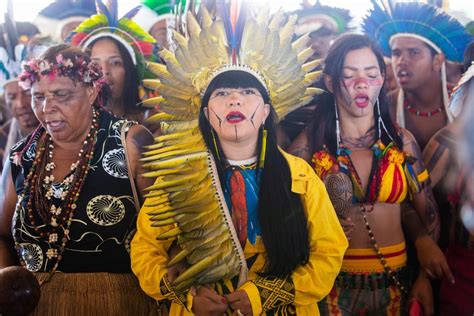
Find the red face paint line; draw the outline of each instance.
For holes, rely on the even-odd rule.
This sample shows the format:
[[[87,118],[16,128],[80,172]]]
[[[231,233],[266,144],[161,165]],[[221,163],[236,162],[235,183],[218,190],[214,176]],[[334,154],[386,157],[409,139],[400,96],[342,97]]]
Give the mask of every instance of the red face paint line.
[[[383,80],[379,78],[375,79],[370,79],[358,77],[359,78],[345,79],[344,78],[344,83],[346,87],[355,86],[359,84],[365,84],[369,86],[375,87],[379,87],[382,86],[383,82]]]

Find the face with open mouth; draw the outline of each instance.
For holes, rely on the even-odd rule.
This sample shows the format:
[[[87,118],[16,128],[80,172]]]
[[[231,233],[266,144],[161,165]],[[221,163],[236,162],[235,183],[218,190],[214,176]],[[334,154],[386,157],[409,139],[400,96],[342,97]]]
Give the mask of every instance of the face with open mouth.
[[[404,36],[395,38],[391,42],[392,55],[391,60],[395,76],[398,82],[403,89],[414,90],[430,81],[433,76],[439,76],[440,66],[440,56],[434,57],[428,45],[419,39]]]
[[[336,96],[340,111],[346,112],[353,116],[359,117],[367,115],[369,113],[373,113],[373,108],[381,89],[384,81],[376,56],[369,47],[350,51],[345,57],[343,70],[341,87],[342,93]]]
[[[82,142],[87,134],[91,125],[92,113],[92,106],[97,94],[96,88],[88,87],[81,83],[75,84],[71,79],[61,76],[57,76],[53,78],[46,76],[41,76],[40,80],[34,83],[31,90],[32,94],[32,107],[35,114],[40,122],[56,143],[65,143]]]
[[[254,88],[219,88],[211,93],[206,112],[207,118],[221,141],[236,142],[251,140],[256,140],[258,137],[259,128],[263,125],[269,113],[269,105],[264,103],[263,99],[259,91]]]

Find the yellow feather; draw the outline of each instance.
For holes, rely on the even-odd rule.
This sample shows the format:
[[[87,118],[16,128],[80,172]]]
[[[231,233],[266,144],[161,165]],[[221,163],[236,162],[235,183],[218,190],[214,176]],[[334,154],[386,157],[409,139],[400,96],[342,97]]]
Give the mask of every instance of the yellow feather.
[[[214,254],[209,256],[210,255],[204,256],[204,258],[197,262],[186,270],[176,278],[172,284],[174,286],[178,286],[180,282],[181,282],[194,276],[208,267],[216,263],[217,262],[222,260],[231,254],[232,249],[230,245],[226,245],[225,247],[219,247],[219,251],[214,252]]]
[[[179,253],[168,262],[166,266],[168,268],[178,263],[184,259],[191,251],[190,249],[182,249]]]
[[[322,63],[323,62],[319,59],[317,60],[313,60],[302,65],[302,69],[304,72],[308,72],[314,69]]]
[[[293,15],[289,17],[287,23],[281,28],[280,33],[280,40],[285,42],[291,40],[292,37],[294,33],[294,30],[297,18],[296,15]]]
[[[308,34],[302,36],[292,43],[292,47],[298,54],[303,50],[307,48],[310,42],[310,39]]]
[[[155,97],[147,99],[141,102],[144,106],[156,106],[160,104],[160,103],[164,101],[164,98],[161,96],[157,96],[159,97]]]
[[[200,153],[196,153],[179,157],[173,158],[158,162],[155,162],[144,164],[143,167],[148,168],[150,168],[154,170],[157,170],[165,168],[181,167],[185,164],[191,161],[201,159],[207,159],[208,153],[206,152],[198,152]]]
[[[180,149],[159,153],[159,154],[144,158],[141,158],[140,161],[144,162],[155,161],[175,156],[179,156],[180,155],[194,153],[198,150],[198,152],[202,150],[200,147],[194,148],[196,147],[189,147],[189,146],[186,148]]]
[[[179,169],[164,169],[156,171],[144,173],[142,176],[151,177],[158,177],[171,174],[178,173],[182,170],[181,168]],[[191,169],[187,168],[189,169],[185,169],[185,171],[191,171]]]
[[[278,12],[273,15],[269,24],[269,29],[273,32],[278,32],[280,28],[284,21],[285,14],[284,10],[280,8]]]
[[[171,187],[179,186],[190,182],[193,181],[198,181],[202,180],[203,176],[201,173],[195,173],[193,174],[180,176],[178,180],[168,181],[164,182],[155,184],[147,188],[147,190],[167,189]]]
[[[174,227],[174,228],[162,234],[157,237],[158,240],[164,240],[176,237],[177,236],[182,233],[180,228],[178,227]]]
[[[169,194],[165,194],[167,195],[160,195],[160,196],[155,198],[151,201],[147,201],[146,204],[146,206],[151,207],[158,206],[163,204],[169,202]]]
[[[159,53],[160,57],[161,57],[165,60],[168,71],[172,76],[176,77],[176,79],[182,82],[188,82],[188,86],[192,85],[191,84],[191,75],[183,70],[176,58],[175,55],[166,49],[162,49]]]
[[[303,50],[299,53],[297,59],[298,57],[298,62],[300,65],[304,63],[307,59],[313,55],[314,51],[311,47],[307,47],[307,48]]]
[[[190,37],[199,35],[201,31],[201,28],[199,24],[192,13],[188,11],[187,14],[187,27],[188,33],[190,36]],[[203,7],[202,8],[203,10],[207,10]]]

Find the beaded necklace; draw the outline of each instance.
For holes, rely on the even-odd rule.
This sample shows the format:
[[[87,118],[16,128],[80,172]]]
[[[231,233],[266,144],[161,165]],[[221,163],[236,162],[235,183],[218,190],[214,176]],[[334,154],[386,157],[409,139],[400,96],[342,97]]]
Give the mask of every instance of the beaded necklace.
[[[404,104],[403,102],[404,108],[405,108],[411,113],[421,117],[431,117],[443,111],[443,107],[440,107],[432,111],[428,111],[426,112],[420,111],[414,108],[413,107],[413,106],[409,104],[407,99],[404,99]]]
[[[361,181],[356,169],[355,168],[350,157],[351,151],[340,142],[337,152],[337,160],[341,169],[345,171],[351,179],[354,185],[354,199],[359,205],[359,210],[362,217],[372,245],[385,271],[402,293],[406,294],[408,293],[406,289],[397,278],[396,274],[387,263],[387,262],[379,247],[365,213],[373,211],[376,202],[379,196],[382,176],[381,173],[381,161],[383,157],[393,145],[392,141],[387,147],[379,140],[372,146],[373,156],[372,165],[369,177],[369,182],[367,186],[367,190],[364,194]]]
[[[48,281],[59,265],[67,242],[69,238],[69,231],[82,187],[89,171],[99,127],[97,110],[93,109],[92,123],[88,134],[78,155],[78,160],[71,165],[71,173],[58,185],[63,188],[60,193],[55,196],[53,171],[55,167],[52,153],[54,146],[50,135],[42,128],[37,132],[42,133],[38,140],[38,148],[32,165],[28,174],[25,179],[22,193],[19,197],[16,212],[18,212],[27,191],[29,192],[29,198],[27,204],[27,214],[32,226],[41,238],[47,238],[50,246],[46,254],[49,260],[57,259],[49,275],[42,283]],[[20,246],[16,241],[15,245],[19,255],[22,266],[27,267],[20,253]],[[35,218],[35,212],[40,216],[44,224],[37,224]],[[53,198],[60,199],[59,206],[53,203]]]
[[[356,203],[370,204],[374,204],[377,200],[379,194],[381,178],[381,169],[380,162],[384,152],[385,147],[381,141],[379,140],[372,146],[373,156],[372,164],[366,193],[362,187],[362,183],[360,178],[349,154],[353,152],[341,143],[337,152],[337,160],[342,171],[349,175],[354,185],[354,199]]]

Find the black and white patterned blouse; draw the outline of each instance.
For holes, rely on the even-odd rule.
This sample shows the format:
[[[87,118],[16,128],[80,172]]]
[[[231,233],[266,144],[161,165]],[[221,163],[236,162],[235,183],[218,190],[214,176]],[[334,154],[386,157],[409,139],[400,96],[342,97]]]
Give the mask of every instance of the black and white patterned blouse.
[[[131,272],[129,253],[129,244],[135,231],[136,221],[138,212],[135,206],[125,158],[125,154],[121,139],[121,129],[124,124],[133,125],[128,121],[119,119],[104,111],[100,111],[99,120],[99,129],[90,168],[79,196],[69,234],[70,239],[67,243],[57,270],[65,272],[111,272],[124,273]],[[48,259],[48,250],[59,249],[60,243],[50,243],[49,237],[40,237],[33,227],[26,206],[29,197],[28,188],[20,207],[14,212],[12,229],[14,239],[18,247],[18,254],[29,270],[35,272],[50,272],[56,262],[56,258]],[[25,151],[24,148],[28,142],[28,138],[16,144],[12,149],[10,157],[13,178],[18,196],[22,195],[24,188],[24,179],[32,166],[36,153],[38,139],[34,139]],[[21,166],[14,165],[12,156],[20,152],[24,152]],[[37,212],[33,210],[36,225],[44,225],[43,221]],[[58,232],[60,241],[63,236],[60,228]],[[59,186],[54,189],[59,193],[63,189]]]

